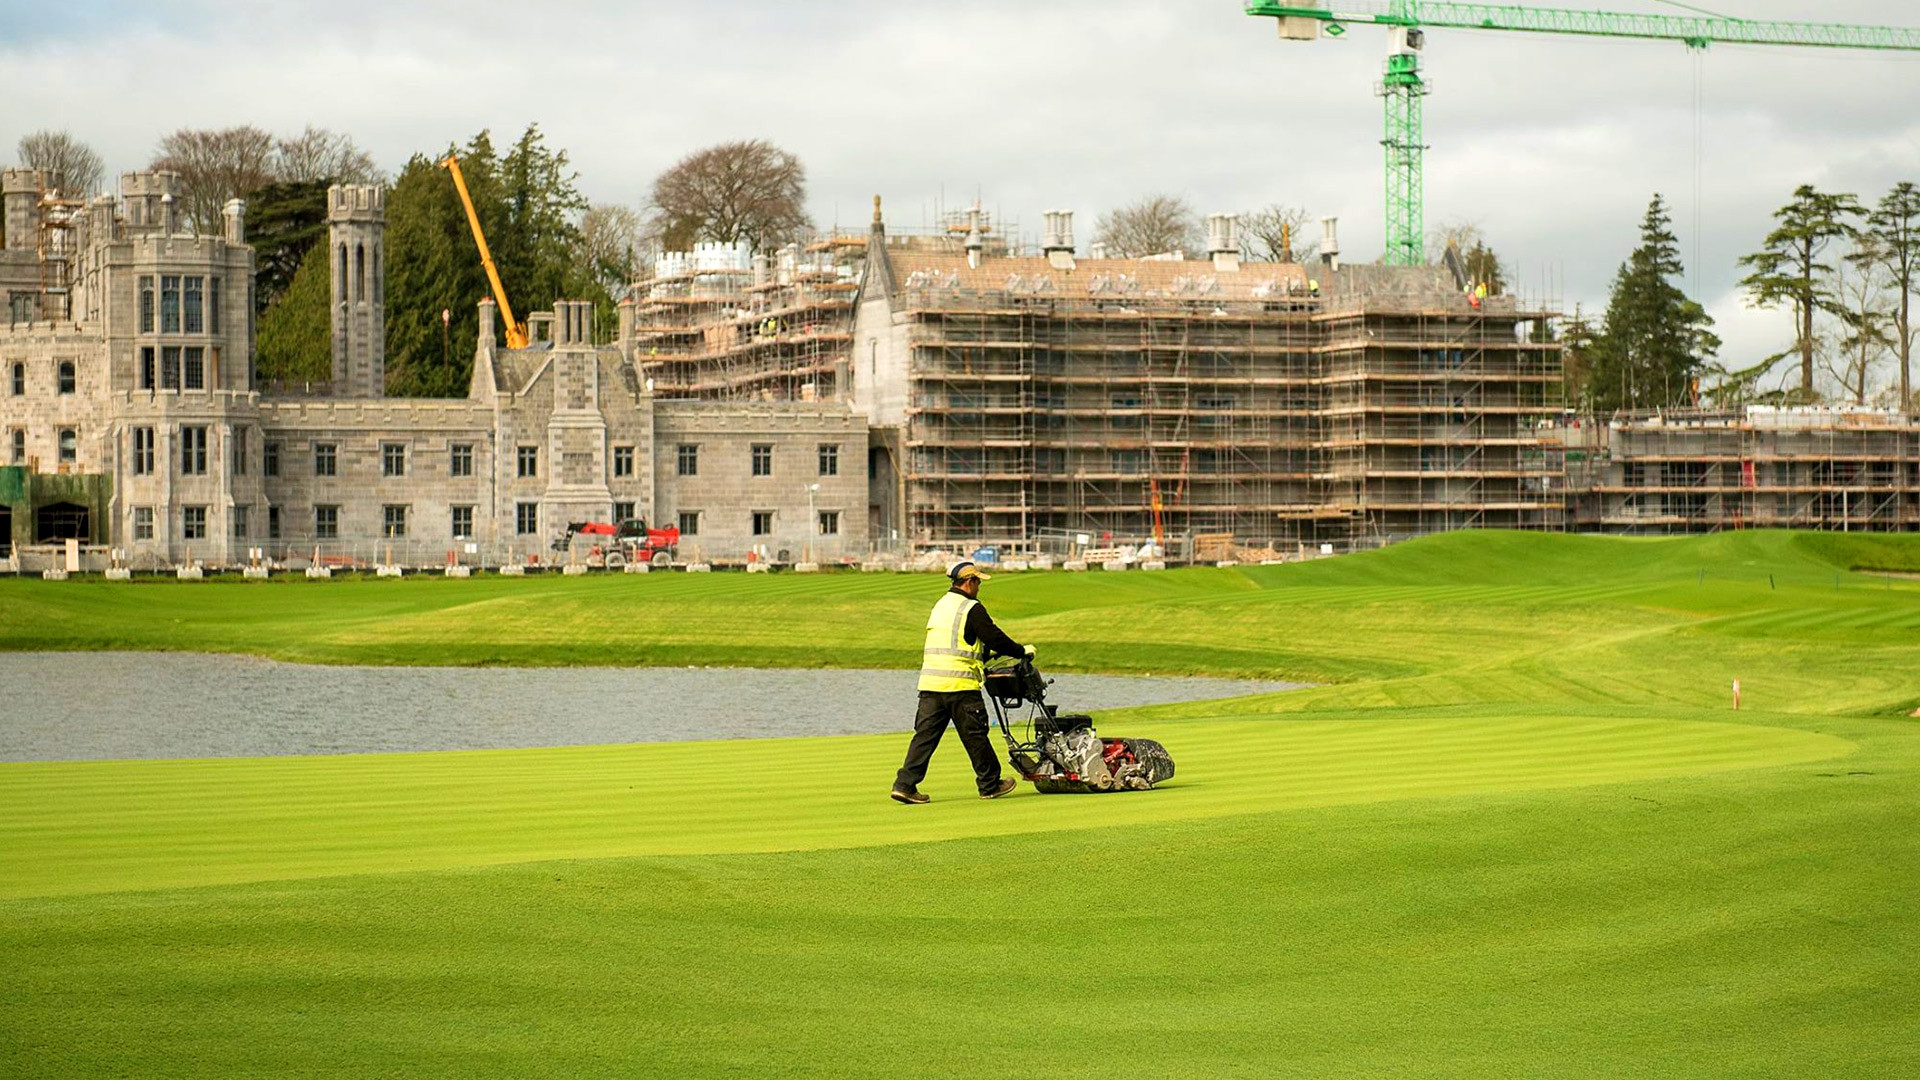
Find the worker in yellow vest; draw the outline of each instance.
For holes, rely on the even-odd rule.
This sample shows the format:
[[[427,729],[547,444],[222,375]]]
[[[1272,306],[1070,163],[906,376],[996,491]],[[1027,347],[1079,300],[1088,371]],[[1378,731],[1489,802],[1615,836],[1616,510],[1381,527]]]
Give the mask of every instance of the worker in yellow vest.
[[[913,806],[931,801],[917,789],[950,721],[973,763],[980,798],[993,800],[1009,793],[1018,785],[1014,778],[1002,778],[1000,763],[989,738],[987,713],[982,695],[985,662],[990,656],[1033,657],[1035,648],[1017,643],[995,625],[978,599],[981,584],[990,578],[970,561],[961,561],[949,570],[950,588],[934,606],[927,622],[914,731],[905,759],[889,794],[893,800]]]

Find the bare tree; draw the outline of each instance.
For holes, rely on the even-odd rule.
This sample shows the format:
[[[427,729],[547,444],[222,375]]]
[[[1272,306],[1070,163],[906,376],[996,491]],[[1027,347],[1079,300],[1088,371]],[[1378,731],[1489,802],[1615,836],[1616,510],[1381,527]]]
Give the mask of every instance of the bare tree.
[[[1239,220],[1240,240],[1243,258],[1280,263],[1285,255],[1290,254],[1293,262],[1303,263],[1311,261],[1317,253],[1318,241],[1310,238],[1312,216],[1306,209],[1275,203],[1259,209],[1241,213]]]
[[[275,181],[286,183],[300,183],[318,181],[358,184],[376,183],[384,179],[370,155],[356,146],[349,136],[309,125],[300,135],[275,142],[272,166]]]
[[[1427,239],[1427,256],[1430,263],[1437,264],[1441,262],[1447,249],[1454,246],[1463,255],[1477,245],[1485,245],[1485,236],[1477,222],[1456,219],[1437,226],[1429,232]]]
[[[273,164],[274,142],[272,135],[249,125],[217,130],[183,128],[161,139],[151,168],[179,173],[181,190],[180,209],[186,226],[204,234],[217,231],[223,206],[227,200],[259,188],[275,179]]]
[[[16,147],[21,166],[45,172],[49,177],[48,185],[70,195],[86,196],[92,193],[102,180],[103,162],[97,153],[65,131],[42,130],[23,136]]]
[[[1822,368],[1840,385],[1843,395],[1858,405],[1866,404],[1872,375],[1893,350],[1892,320],[1888,313],[1891,300],[1887,281],[1879,265],[1869,259],[1847,259],[1835,267],[1834,296],[1840,302],[1834,313],[1835,332],[1815,335]]]
[[[1485,286],[1488,293],[1498,296],[1506,291],[1506,266],[1488,243],[1482,230],[1476,222],[1458,220],[1441,225],[1428,235],[1429,262],[1442,265],[1449,247],[1457,251],[1466,274],[1469,288]]]
[[[1911,300],[1920,283],[1920,190],[1911,182],[1898,183],[1869,215],[1861,249],[1855,256],[1878,264],[1887,272],[1894,305],[1890,328],[1899,364],[1897,395],[1900,410],[1911,411],[1915,408],[1911,358],[1920,330],[1913,324]]]
[[[1199,251],[1204,245],[1198,215],[1184,199],[1166,194],[1154,194],[1100,215],[1096,220],[1095,237],[1097,242],[1104,244],[1112,257],[1133,258],[1178,251]]]
[[[635,279],[644,243],[644,223],[640,214],[626,206],[614,204],[593,204],[584,213],[580,224],[582,253],[587,266],[610,292],[630,283]]]
[[[665,247],[683,250],[697,241],[747,242],[755,249],[766,250],[796,238],[812,227],[804,210],[806,170],[797,157],[762,139],[724,143],[689,154],[657,177],[652,190],[656,228]]]

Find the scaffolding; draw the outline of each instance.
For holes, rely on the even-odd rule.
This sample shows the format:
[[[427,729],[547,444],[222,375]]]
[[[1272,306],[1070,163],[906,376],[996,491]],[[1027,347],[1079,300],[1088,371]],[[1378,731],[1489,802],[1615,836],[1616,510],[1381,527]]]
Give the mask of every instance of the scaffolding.
[[[657,261],[654,275],[634,283],[631,294],[632,326],[625,345],[657,396],[780,401],[838,400],[845,392],[855,298],[859,290],[866,238],[834,235],[805,246],[784,247],[772,260],[748,255],[743,246],[707,245],[682,257],[670,256]]]
[[[1067,538],[1098,548],[1165,539],[1179,556],[1193,554],[1192,536],[1225,536],[1254,551],[1332,544],[1345,550],[1453,528],[1562,529],[1566,523],[1553,446],[1534,429],[1559,408],[1559,348],[1540,332],[1552,309],[1504,297],[1470,298],[1424,269],[1326,268],[1207,259],[1074,259],[1070,250],[1040,256],[990,252],[970,210],[963,242],[952,220],[933,236],[831,237],[763,259],[717,246],[665,259],[634,290],[630,353],[659,396],[778,400],[848,400],[854,305],[865,281],[884,294],[890,321],[889,379],[900,378],[905,406],[896,441],[902,537],[916,549],[1038,551]]]
[[[1733,410],[1696,410],[1617,417],[1595,432],[1594,445],[1570,464],[1569,479],[1577,526],[1588,529],[1647,534],[1709,532],[1747,528],[1785,528],[1842,531],[1920,531],[1920,421],[1898,412],[1858,409],[1752,407]]]
[[[1533,434],[1534,420],[1557,409],[1558,347],[1521,337],[1518,327],[1547,316],[1512,304],[1476,309],[1463,297],[1442,297],[1431,307],[1383,307],[1362,296],[1331,304],[1310,293],[1300,267],[1237,267],[1231,288],[1202,264],[1167,263],[1153,288],[1137,259],[1108,266],[1077,264],[1084,288],[1060,288],[1041,260],[1000,260],[1001,289],[964,288],[958,263],[904,257],[896,312],[907,316],[911,352],[905,474],[909,536],[921,547],[1033,549],[1047,536],[1083,535],[1098,546],[1141,542],[1155,535],[1154,503],[1159,497],[1164,536],[1229,535],[1250,546],[1273,548],[1309,542],[1359,546],[1452,527],[1562,529],[1565,520],[1545,441]]]

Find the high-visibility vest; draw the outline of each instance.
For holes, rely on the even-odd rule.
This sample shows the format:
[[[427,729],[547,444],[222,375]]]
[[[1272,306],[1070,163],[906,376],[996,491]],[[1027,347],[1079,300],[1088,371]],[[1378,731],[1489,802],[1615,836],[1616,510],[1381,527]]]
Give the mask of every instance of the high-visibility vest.
[[[968,645],[965,640],[965,626],[969,614],[978,602],[959,593],[948,591],[934,606],[928,618],[922,666],[917,688],[922,691],[951,692],[979,691],[983,684],[986,647],[984,642]]]

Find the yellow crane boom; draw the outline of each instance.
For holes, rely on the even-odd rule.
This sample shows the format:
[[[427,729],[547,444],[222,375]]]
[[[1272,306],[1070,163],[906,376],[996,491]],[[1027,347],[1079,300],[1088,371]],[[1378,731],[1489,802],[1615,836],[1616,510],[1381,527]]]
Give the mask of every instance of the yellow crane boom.
[[[517,321],[489,250],[474,204],[455,156],[450,155],[439,164],[449,170],[465,210],[481,259],[495,298],[505,319],[507,346],[512,349],[525,348],[529,342],[525,324]]]

